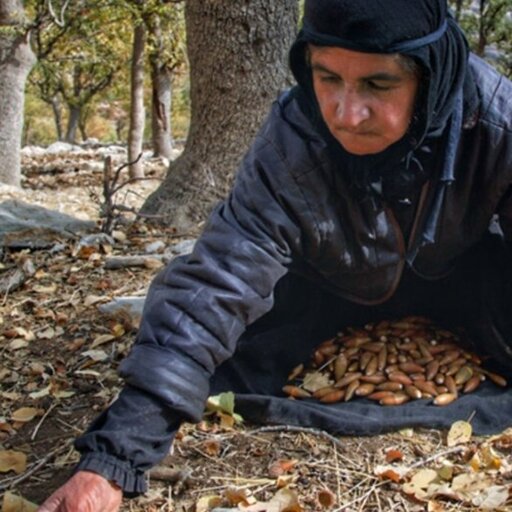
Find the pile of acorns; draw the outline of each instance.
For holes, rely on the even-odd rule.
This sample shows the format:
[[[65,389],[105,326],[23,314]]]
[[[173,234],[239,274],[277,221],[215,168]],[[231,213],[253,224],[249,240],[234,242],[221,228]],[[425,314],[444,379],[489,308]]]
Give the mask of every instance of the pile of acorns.
[[[294,384],[285,385],[282,391],[292,398],[314,398],[325,403],[348,401],[356,397],[364,397],[384,405],[399,405],[415,399],[431,399],[434,405],[446,405],[457,399],[460,393],[471,393],[487,378],[497,385],[505,387],[507,383],[503,377],[482,367],[482,360],[474,353],[463,349],[460,337],[453,332],[440,328],[424,317],[412,316],[396,321],[383,321],[360,328],[352,328],[320,344],[314,352],[311,364],[307,368],[302,364],[293,369],[287,380]]]

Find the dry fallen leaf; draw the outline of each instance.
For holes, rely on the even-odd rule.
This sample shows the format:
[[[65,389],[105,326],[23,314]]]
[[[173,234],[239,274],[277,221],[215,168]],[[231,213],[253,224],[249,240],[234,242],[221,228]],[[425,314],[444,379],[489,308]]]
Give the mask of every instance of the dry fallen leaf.
[[[494,485],[482,490],[479,494],[472,499],[472,503],[481,510],[496,510],[500,507],[504,506],[509,498],[510,486],[498,486]]]
[[[269,467],[269,475],[274,478],[276,478],[280,476],[293,470],[298,461],[296,460],[287,460],[281,459],[283,460],[278,460],[273,462]]]
[[[391,465],[377,465],[374,469],[374,474],[380,478],[384,480],[390,480],[394,482],[398,482],[402,480],[406,474],[411,470],[407,466]]]
[[[26,500],[23,498],[14,494],[8,491],[4,495],[2,507],[2,512],[34,512],[37,510],[38,506],[35,504]]]
[[[333,383],[326,374],[319,372],[311,372],[305,374],[303,382],[303,388],[310,392],[314,392],[322,388],[327,387]]]
[[[385,456],[386,462],[390,463],[393,462],[397,461],[401,461],[404,459],[404,455],[400,450],[394,449],[390,449],[386,451]]]
[[[450,447],[456,446],[458,444],[466,443],[471,440],[472,432],[472,426],[468,422],[464,421],[457,421],[452,424],[447,436],[447,446]]]
[[[437,472],[431,469],[421,469],[412,476],[409,482],[406,482],[403,486],[403,491],[407,494],[413,495],[416,498],[421,500],[426,498],[428,495],[426,491],[429,486],[435,481],[438,476]]]
[[[97,336],[94,340],[91,346],[91,349],[95,349],[97,347],[105,343],[112,341],[115,337],[114,335],[108,334],[104,334]]]
[[[215,495],[211,495],[207,496],[202,496],[196,503],[195,512],[208,512],[212,510],[212,508],[219,506],[223,501],[222,497]]]
[[[93,349],[84,352],[83,351],[81,355],[88,357],[93,360],[93,361],[98,362],[104,361],[108,359],[108,355],[105,351],[101,350]]]
[[[219,441],[215,440],[207,440],[202,443],[202,447],[203,449],[208,455],[216,457],[220,454],[221,447],[221,443]]]
[[[278,491],[270,501],[266,502],[258,502],[250,506],[243,509],[247,512],[304,512],[298,501],[298,497],[296,492],[287,488],[283,488]]]
[[[245,507],[255,503],[256,502],[255,498],[249,495],[247,489],[229,488],[225,490],[225,497],[228,501],[230,505],[238,506],[239,504]]]
[[[17,474],[19,474],[25,471],[27,463],[27,457],[25,453],[17,451],[9,450],[2,450],[0,453],[0,472],[3,473],[13,471]]]
[[[45,410],[31,407],[24,407],[17,410],[11,415],[11,419],[16,422],[24,423],[28,422],[32,420],[36,417],[44,414],[44,411]]]
[[[317,496],[317,500],[320,506],[324,509],[329,509],[333,507],[335,505],[336,501],[335,495],[330,490],[326,489],[322,489],[318,492]]]

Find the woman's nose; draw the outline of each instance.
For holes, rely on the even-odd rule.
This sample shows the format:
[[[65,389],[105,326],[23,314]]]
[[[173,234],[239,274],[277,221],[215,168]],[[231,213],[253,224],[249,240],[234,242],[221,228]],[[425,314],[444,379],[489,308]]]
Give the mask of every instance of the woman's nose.
[[[336,114],[337,118],[337,123],[340,128],[352,129],[358,127],[359,125],[370,117],[370,110],[364,99],[357,92],[345,91],[339,96]]]

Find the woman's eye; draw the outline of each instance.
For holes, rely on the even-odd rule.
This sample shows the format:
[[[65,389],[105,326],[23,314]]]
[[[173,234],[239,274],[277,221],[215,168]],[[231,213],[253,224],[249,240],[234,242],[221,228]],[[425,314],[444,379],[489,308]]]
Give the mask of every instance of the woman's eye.
[[[385,91],[390,90],[390,87],[381,83],[373,81],[368,81],[367,84],[369,88],[378,91]]]

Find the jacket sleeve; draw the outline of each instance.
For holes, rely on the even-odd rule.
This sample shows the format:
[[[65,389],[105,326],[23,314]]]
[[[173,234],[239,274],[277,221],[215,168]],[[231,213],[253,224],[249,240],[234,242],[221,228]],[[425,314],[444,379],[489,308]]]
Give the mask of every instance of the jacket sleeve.
[[[209,380],[216,367],[233,354],[237,341],[246,327],[270,309],[273,302],[273,290],[276,283],[286,272],[286,268],[300,245],[300,232],[291,207],[294,195],[299,193],[296,184],[290,177],[283,158],[269,142],[259,137],[244,159],[234,187],[230,195],[213,213],[206,228],[189,257],[175,260],[153,281],[149,291],[137,340],[129,356],[121,363],[120,372],[128,384],[149,393],[188,420],[199,421],[209,392]]]
[[[138,337],[131,352],[121,365],[120,372],[127,384],[117,400],[99,417],[76,443],[76,447],[83,454],[78,469],[88,469],[118,483],[128,496],[145,491],[144,472],[166,455],[172,438],[182,420],[200,421],[209,391],[209,379],[217,365],[232,355],[238,339],[246,327],[272,307],[274,285],[285,273],[295,251],[300,249],[300,233],[291,204],[297,203],[298,188],[288,173],[285,161],[266,140],[259,138],[245,157],[231,194],[213,213],[192,254],[175,260],[155,278],[149,289]]]

